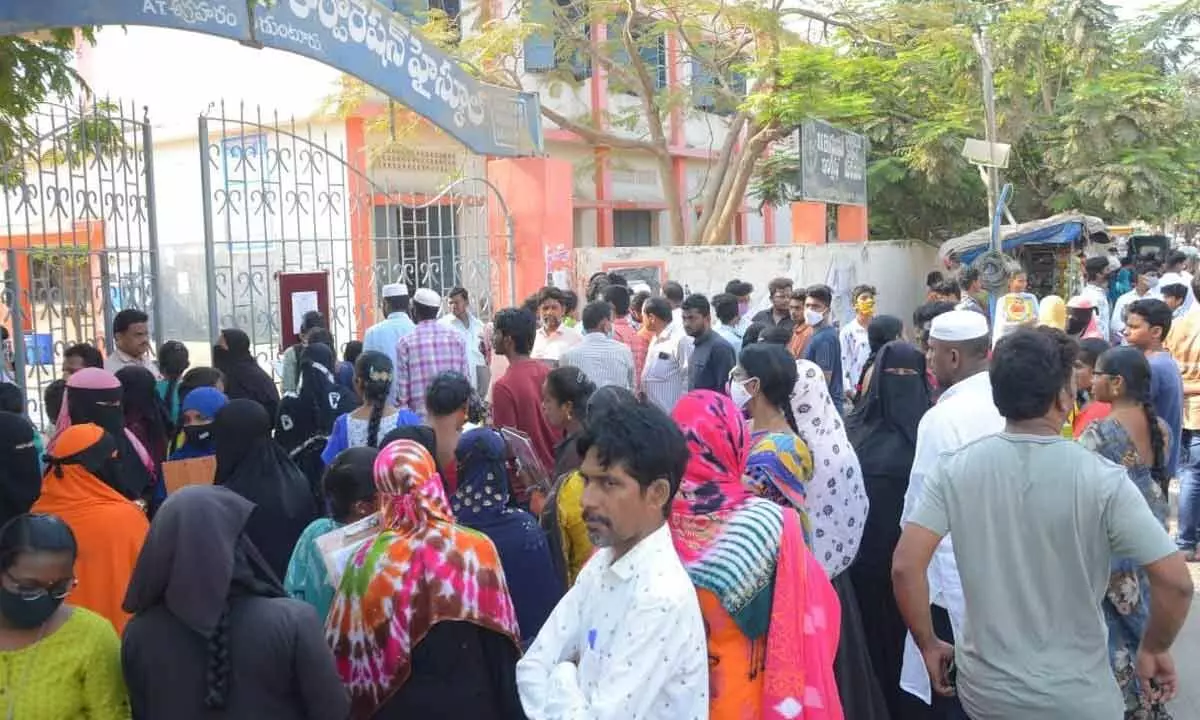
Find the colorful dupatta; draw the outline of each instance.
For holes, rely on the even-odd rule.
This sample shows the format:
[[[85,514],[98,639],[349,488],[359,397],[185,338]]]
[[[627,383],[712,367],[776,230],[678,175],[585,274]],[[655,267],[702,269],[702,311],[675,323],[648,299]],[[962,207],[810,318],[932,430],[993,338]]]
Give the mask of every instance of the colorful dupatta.
[[[387,445],[378,455],[374,467],[384,531],[354,554],[347,566],[327,620],[326,635],[335,655],[338,671],[352,698],[352,718],[369,718],[410,678],[412,650],[439,621],[466,621],[509,637],[518,646],[520,632],[497,550],[486,536],[455,524],[432,454],[415,441],[401,440]]]
[[[761,698],[759,718],[840,720],[843,716],[832,668],[840,630],[840,607],[832,585],[804,541],[796,511],[753,496],[741,478],[748,458],[749,436],[740,412],[728,397],[709,391],[696,391],[682,397],[672,415],[686,437],[691,455],[669,520],[677,550],[697,590],[710,591],[744,636],[744,643],[709,644],[712,683],[711,716],[718,720],[746,711],[739,698],[750,692]],[[735,652],[753,658],[746,677],[731,677],[728,669],[738,663],[721,663],[722,655]]]

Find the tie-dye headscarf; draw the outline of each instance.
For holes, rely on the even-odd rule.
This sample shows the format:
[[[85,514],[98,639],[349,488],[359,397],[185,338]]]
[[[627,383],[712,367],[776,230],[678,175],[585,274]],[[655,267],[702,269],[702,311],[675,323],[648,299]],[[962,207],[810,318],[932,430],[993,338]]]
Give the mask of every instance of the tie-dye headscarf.
[[[410,677],[412,651],[436,623],[447,621],[467,621],[511,638],[515,650],[520,645],[516,616],[496,547],[484,536],[456,525],[432,456],[422,445],[410,440],[400,440],[387,445],[378,455],[373,469],[381,506],[383,533],[354,553],[345,570],[327,620],[326,635],[335,655],[339,673],[352,698],[352,718],[370,718]]]

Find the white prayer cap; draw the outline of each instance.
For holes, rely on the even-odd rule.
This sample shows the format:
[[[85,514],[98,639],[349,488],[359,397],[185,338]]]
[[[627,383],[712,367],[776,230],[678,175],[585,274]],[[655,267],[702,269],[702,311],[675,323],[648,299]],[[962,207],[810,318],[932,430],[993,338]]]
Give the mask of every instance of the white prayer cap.
[[[437,308],[441,306],[441,298],[439,294],[431,289],[427,288],[420,288],[414,294],[413,299],[416,303],[428,307]]]
[[[382,297],[385,298],[408,297],[408,290],[406,284],[402,283],[393,283],[382,286]]]
[[[954,310],[937,316],[932,320],[930,328],[930,338],[948,342],[959,342],[973,340],[988,336],[989,332],[986,318],[980,313],[970,310]]]

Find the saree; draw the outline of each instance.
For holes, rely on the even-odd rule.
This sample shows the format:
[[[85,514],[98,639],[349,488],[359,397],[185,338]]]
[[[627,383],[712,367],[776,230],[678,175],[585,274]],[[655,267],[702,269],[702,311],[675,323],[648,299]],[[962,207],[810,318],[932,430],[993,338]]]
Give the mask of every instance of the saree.
[[[338,671],[351,696],[353,718],[370,718],[410,677],[413,650],[436,624],[446,621],[465,621],[507,637],[519,648],[519,625],[497,551],[487,536],[455,524],[432,454],[414,440],[399,440],[381,449],[373,469],[380,498],[383,532],[354,553],[345,570],[327,620],[325,636],[335,656]]]
[[[1110,663],[1125,702],[1125,717],[1130,720],[1170,720],[1171,716],[1164,704],[1154,702],[1145,694],[1135,671],[1135,663],[1139,644],[1148,623],[1150,607],[1149,583],[1144,571],[1128,558],[1114,558],[1108,588],[1101,605],[1109,633],[1108,646]],[[1153,480],[1150,466],[1139,456],[1132,439],[1123,426],[1115,420],[1106,418],[1091,424],[1080,436],[1079,442],[1090,450],[1125,467],[1130,480],[1138,487],[1151,510],[1165,527],[1169,508],[1167,499],[1158,483]]]
[[[803,541],[799,519],[792,510],[754,496],[741,479],[748,453],[749,436],[740,412],[728,397],[709,391],[694,391],[681,398],[672,415],[687,440],[690,456],[669,520],[675,546],[698,594],[709,640],[710,688],[710,719],[737,720],[744,718],[842,718],[841,702],[832,673],[840,614],[831,584]]]

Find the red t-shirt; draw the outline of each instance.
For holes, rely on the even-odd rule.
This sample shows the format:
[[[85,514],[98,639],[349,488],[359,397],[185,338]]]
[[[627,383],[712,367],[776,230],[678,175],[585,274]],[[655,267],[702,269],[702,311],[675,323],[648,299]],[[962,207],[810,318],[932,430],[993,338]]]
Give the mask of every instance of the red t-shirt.
[[[545,469],[549,472],[554,466],[554,448],[563,439],[563,434],[549,425],[541,411],[541,389],[551,368],[540,360],[524,359],[510,366],[504,376],[497,380],[492,389],[492,420],[495,428],[510,427],[527,434]]]
[[[1094,421],[1105,418],[1111,410],[1111,404],[1096,401],[1092,401],[1078,412],[1073,423],[1073,435],[1077,440],[1084,430]]]

